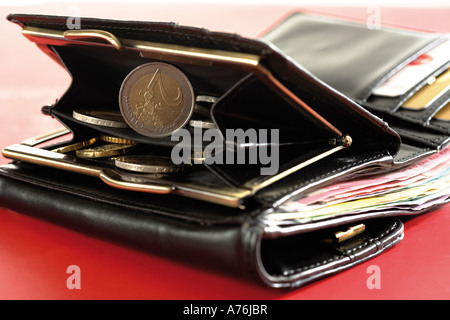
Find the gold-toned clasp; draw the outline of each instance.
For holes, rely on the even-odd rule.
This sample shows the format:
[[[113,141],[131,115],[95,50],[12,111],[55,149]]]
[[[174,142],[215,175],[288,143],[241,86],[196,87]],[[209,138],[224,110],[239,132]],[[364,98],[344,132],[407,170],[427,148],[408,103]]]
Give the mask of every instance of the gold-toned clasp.
[[[342,243],[342,242],[352,238],[364,232],[365,230],[365,225],[363,224],[357,224],[359,225],[349,227],[346,231],[341,231],[335,232],[335,239],[336,237],[338,243]]]
[[[109,32],[102,30],[80,29],[74,29],[72,30],[68,30],[63,33],[64,38],[72,40],[81,40],[92,39],[96,40],[97,39],[101,39],[105,40],[112,45],[115,49],[119,50],[123,50],[124,46],[121,42],[116,36]]]
[[[2,150],[2,155],[7,158],[26,162],[99,178],[109,186],[124,190],[160,194],[169,194],[171,193],[195,199],[240,209],[245,209],[243,203],[245,199],[251,195],[251,191],[246,189],[223,187],[219,187],[198,183],[190,183],[182,180],[178,181],[146,175],[133,175],[117,171],[110,168],[106,165],[84,159],[80,159],[75,156],[33,147],[25,144],[16,144],[7,147]]]
[[[347,230],[334,232],[334,237],[330,239],[325,239],[324,242],[329,244],[334,243],[341,243],[354,237],[364,232],[365,230],[365,225],[363,224],[359,224],[357,225],[348,227]]]

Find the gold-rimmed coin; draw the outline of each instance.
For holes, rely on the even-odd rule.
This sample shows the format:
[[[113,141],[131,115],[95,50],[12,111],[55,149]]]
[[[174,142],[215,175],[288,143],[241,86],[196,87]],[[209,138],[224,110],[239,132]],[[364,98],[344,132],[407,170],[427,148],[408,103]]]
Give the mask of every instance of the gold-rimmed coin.
[[[52,150],[54,152],[62,153],[66,153],[74,151],[90,146],[94,144],[98,141],[98,138],[96,137],[88,140],[75,143],[57,148]]]
[[[106,144],[100,146],[89,148],[78,150],[76,152],[76,156],[83,158],[100,158],[117,156],[126,154],[132,150],[135,145],[127,144]]]
[[[124,80],[120,89],[119,96],[119,105],[122,116],[128,125],[137,132],[148,137],[164,137],[169,136],[175,131],[181,128],[188,122],[192,115],[194,107],[194,90],[189,80],[180,69],[168,64],[154,62],[142,65],[132,70]]]
[[[83,122],[95,125],[116,128],[126,128],[128,127],[122,116],[120,112],[113,111],[107,110],[94,110],[79,109],[75,110],[74,109],[72,114],[73,118]]]
[[[103,135],[103,133],[100,137],[101,140],[109,143],[124,144],[137,144],[137,142],[133,140],[118,137]]]
[[[186,167],[182,165],[178,165],[174,164],[170,158],[166,158],[148,155],[131,155],[127,156],[123,156],[117,157],[114,159],[116,167],[130,171],[144,173],[173,173],[183,171]]]

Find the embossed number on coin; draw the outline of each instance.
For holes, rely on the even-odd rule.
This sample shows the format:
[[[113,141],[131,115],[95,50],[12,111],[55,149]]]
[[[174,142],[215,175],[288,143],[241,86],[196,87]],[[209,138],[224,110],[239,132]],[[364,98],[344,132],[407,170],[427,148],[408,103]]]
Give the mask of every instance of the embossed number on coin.
[[[151,137],[161,137],[168,136],[176,130],[184,126],[189,120],[193,112],[194,104],[194,94],[192,86],[187,77],[178,69],[171,65],[163,63],[149,63],[140,66],[131,71],[122,84],[119,95],[119,103],[121,112],[125,120],[131,128],[143,135]]]

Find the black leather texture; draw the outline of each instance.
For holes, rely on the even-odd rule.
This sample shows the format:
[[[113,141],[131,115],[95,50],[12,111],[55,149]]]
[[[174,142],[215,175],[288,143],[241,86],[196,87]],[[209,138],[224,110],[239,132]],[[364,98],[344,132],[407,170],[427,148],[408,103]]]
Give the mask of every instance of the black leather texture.
[[[399,242],[403,236],[403,225],[399,219],[392,217],[364,221],[370,231],[342,245],[327,245],[321,240],[332,235],[332,231],[312,231],[297,235],[265,239],[262,227],[254,217],[255,213],[247,212],[234,216],[230,210],[221,214],[221,208],[212,206],[202,209],[199,203],[168,199],[172,203],[163,205],[161,196],[151,201],[133,201],[125,194],[100,186],[98,181],[77,175],[64,175],[64,180],[53,170],[38,170],[33,166],[19,164],[5,166],[0,169],[0,204],[10,209],[35,216],[94,237],[132,246],[193,266],[205,268],[257,281],[265,285],[280,288],[295,288],[342,271],[381,253]]]
[[[375,29],[368,28],[365,24],[316,15],[294,13],[264,35],[263,39],[274,44],[289,56],[322,80],[393,125],[416,127],[415,131],[433,132],[439,134],[444,146],[447,142],[446,138],[450,133],[450,122],[441,120],[433,119],[434,114],[447,104],[449,100],[449,92],[443,95],[422,111],[405,109],[401,107],[404,102],[427,83],[429,77],[438,75],[448,68],[450,64],[450,58],[435,69],[412,88],[405,93],[397,97],[385,97],[373,95],[373,90],[399,70],[416,59],[422,54],[444,42],[448,38],[442,34],[405,30],[396,28],[382,27]],[[431,147],[435,147],[437,139],[425,142]],[[406,135],[405,138],[415,139],[414,135],[410,136]]]

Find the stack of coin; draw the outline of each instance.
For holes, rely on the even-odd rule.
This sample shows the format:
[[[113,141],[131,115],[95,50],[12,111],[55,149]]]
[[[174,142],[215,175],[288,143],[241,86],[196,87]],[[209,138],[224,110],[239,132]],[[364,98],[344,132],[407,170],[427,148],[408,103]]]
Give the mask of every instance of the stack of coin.
[[[100,140],[107,143],[102,145],[94,146],[89,148],[85,148],[99,141],[95,138],[76,144],[53,150],[57,152],[64,152],[75,151],[77,156],[81,158],[103,158],[126,154],[129,153],[136,144],[134,141],[127,139],[104,135],[100,135]],[[120,112],[111,110],[99,110],[75,109],[73,112],[73,118],[85,123],[112,128],[126,128],[128,127]]]
[[[202,95],[196,96],[196,103],[194,109],[194,113],[193,118],[189,121],[189,125],[194,128],[211,129],[216,127],[211,117],[211,105],[217,101],[217,97]]]
[[[100,139],[105,144],[89,148],[84,148],[76,151],[76,156],[83,158],[103,158],[110,157],[127,154],[132,151],[137,144],[135,141],[123,138],[101,134]]]
[[[110,136],[102,134],[100,137],[101,140],[109,143],[124,144],[138,144],[133,140],[127,139],[118,137]]]

